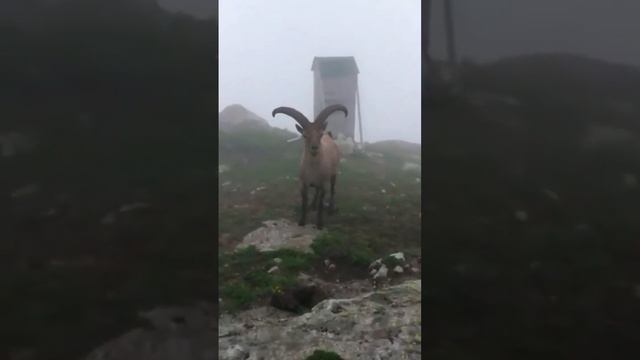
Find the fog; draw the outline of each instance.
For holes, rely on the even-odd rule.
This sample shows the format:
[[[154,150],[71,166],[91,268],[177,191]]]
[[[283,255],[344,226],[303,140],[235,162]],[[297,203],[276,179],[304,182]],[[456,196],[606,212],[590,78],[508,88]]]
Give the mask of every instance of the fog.
[[[497,0],[453,0],[453,6],[458,56],[462,58],[466,57],[478,61],[488,61],[508,56],[544,52],[565,52],[590,56],[608,61],[640,65],[640,48],[636,44],[640,28],[637,18],[640,13],[640,3],[636,0],[618,0],[610,1],[588,0],[549,0],[529,1]],[[435,57],[444,58],[445,49],[442,0],[432,0],[432,52]]]
[[[374,1],[362,0],[345,2],[336,0],[318,2],[284,0],[264,1],[252,0],[244,1],[220,0],[219,6],[219,109],[237,102],[269,121],[270,125],[295,130],[294,121],[285,117],[271,118],[271,111],[277,106],[292,106],[311,117],[313,110],[313,74],[310,69],[314,56],[354,56],[360,71],[359,80],[364,139],[369,142],[390,139],[396,139],[420,143],[420,106],[421,66],[420,1]]]

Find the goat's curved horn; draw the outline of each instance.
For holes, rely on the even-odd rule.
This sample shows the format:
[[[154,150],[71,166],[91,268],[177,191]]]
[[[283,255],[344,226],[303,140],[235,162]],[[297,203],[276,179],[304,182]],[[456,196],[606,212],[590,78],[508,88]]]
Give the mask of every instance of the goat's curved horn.
[[[274,109],[272,113],[273,118],[276,114],[280,113],[285,114],[291,117],[299,123],[303,128],[309,126],[310,122],[307,118],[307,117],[297,110],[289,107],[279,107],[275,109]]]
[[[317,116],[315,121],[316,123],[320,123],[326,121],[331,114],[336,111],[342,111],[345,115],[345,117],[348,116],[348,111],[346,107],[342,105],[330,105],[321,111]]]

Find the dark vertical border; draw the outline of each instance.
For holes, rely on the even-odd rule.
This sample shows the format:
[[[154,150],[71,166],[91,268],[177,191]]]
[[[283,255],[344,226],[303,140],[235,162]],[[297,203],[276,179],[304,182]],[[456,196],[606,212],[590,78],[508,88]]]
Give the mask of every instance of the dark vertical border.
[[[422,3],[421,12],[421,160],[421,178],[424,173],[424,159],[426,158],[424,141],[428,139],[425,135],[425,124],[428,119],[428,115],[425,106],[426,100],[425,98],[428,92],[428,72],[430,40],[429,34],[431,25],[430,17],[431,7],[431,0],[426,0]],[[422,297],[421,323],[422,339],[421,345],[422,349],[422,355],[425,356],[428,345],[425,341],[428,337],[424,336],[429,332],[428,319],[425,315],[425,308],[429,309],[425,301],[425,292],[429,288],[425,288],[423,259],[425,252],[425,246],[427,241],[425,238],[425,231],[426,223],[425,219],[422,215],[426,213],[425,208],[425,204],[427,200],[427,191],[424,179],[421,181],[421,232],[421,259],[420,263],[421,269]]]
[[[213,245],[215,248],[214,252],[215,256],[212,260],[214,264],[213,271],[215,281],[212,285],[214,289],[214,300],[216,311],[216,325],[214,331],[216,337],[215,342],[216,354],[219,354],[218,339],[219,329],[217,321],[219,317],[219,267],[218,260],[219,256],[218,237],[218,200],[219,178],[216,176],[214,195],[212,199],[213,203],[212,209],[214,209],[212,214],[214,227],[215,241]],[[215,134],[212,138],[215,139],[215,153],[212,160],[217,170],[218,164],[218,125],[219,103],[218,105],[219,98],[218,94],[219,88],[219,75],[218,71],[219,67],[218,61],[219,57],[219,46],[218,42],[219,36],[219,7],[218,0],[210,0],[215,2],[215,14],[213,18],[215,22],[215,32],[212,40],[215,45],[215,55],[212,61],[212,65],[215,74],[214,78],[215,84],[212,103],[216,113],[216,117],[211,121],[215,121]]]

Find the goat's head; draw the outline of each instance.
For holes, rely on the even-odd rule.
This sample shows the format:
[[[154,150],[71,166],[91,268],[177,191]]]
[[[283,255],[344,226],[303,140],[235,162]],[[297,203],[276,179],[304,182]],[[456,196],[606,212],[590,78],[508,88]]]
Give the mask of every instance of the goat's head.
[[[316,156],[320,150],[321,143],[321,139],[327,126],[327,118],[333,113],[337,111],[342,111],[347,117],[348,113],[346,106],[341,105],[330,105],[321,111],[317,116],[314,122],[310,122],[301,112],[289,107],[279,107],[273,110],[272,115],[274,118],[276,114],[280,113],[288,115],[298,122],[296,125],[296,129],[301,133],[305,141],[305,145],[307,149],[312,156]]]

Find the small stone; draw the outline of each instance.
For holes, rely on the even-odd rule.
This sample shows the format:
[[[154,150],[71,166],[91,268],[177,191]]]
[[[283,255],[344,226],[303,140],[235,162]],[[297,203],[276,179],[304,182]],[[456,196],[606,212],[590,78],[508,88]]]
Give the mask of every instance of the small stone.
[[[388,256],[395,258],[396,260],[404,262],[405,261],[405,257],[403,253],[404,252],[399,252],[391,254]]]
[[[227,350],[225,354],[224,359],[233,360],[244,360],[248,358],[250,354],[249,353],[246,349],[245,349],[240,345],[236,344],[227,349]]]
[[[369,265],[369,269],[375,269],[379,268],[382,264],[382,259],[380,258],[374,261]]]
[[[419,269],[415,267],[411,267],[411,272],[416,273],[420,272],[419,271]]]
[[[374,280],[387,278],[388,270],[386,266],[387,265],[382,264],[377,272],[374,276]]]
[[[274,258],[273,261],[274,263],[278,264],[282,263],[282,259],[280,258]]]
[[[335,301],[331,301],[328,306],[329,310],[333,313],[340,313],[345,310],[344,309],[339,303]]]
[[[311,276],[302,272],[298,274],[298,280],[305,282],[306,281],[311,281]]]
[[[279,271],[279,267],[278,266],[274,266],[272,267],[268,270],[268,272],[269,274]]]
[[[394,269],[393,271],[398,274],[402,274],[404,271],[403,267],[399,265],[397,265]]]
[[[325,259],[324,262],[325,267],[328,267],[331,263],[332,262],[328,259]]]
[[[331,271],[335,270],[336,266],[336,265],[332,263],[332,264],[329,265],[329,270]]]

